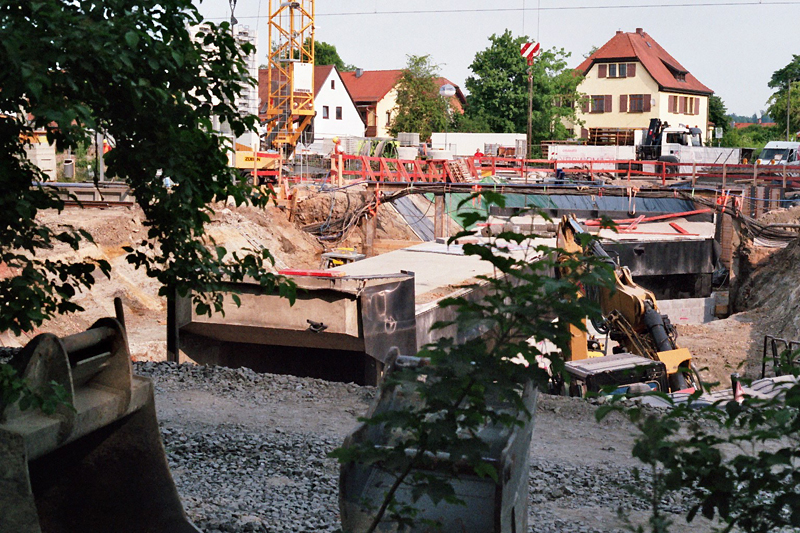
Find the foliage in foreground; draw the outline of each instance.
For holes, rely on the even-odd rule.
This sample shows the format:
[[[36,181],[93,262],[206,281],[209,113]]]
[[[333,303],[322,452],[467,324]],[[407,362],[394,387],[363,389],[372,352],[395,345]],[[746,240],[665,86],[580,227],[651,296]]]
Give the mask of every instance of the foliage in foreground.
[[[499,473],[485,460],[488,445],[478,437],[478,430],[487,425],[515,426],[530,417],[520,397],[527,383],[545,386],[549,375],[540,365],[542,356],[549,357],[554,374],[563,371],[563,361],[557,353],[543,353],[539,343],[548,340],[561,352],[569,351],[570,324],[583,328],[585,316],[597,316],[599,308],[588,299],[579,297],[579,285],[607,285],[611,277],[608,267],[593,258],[574,255],[563,256],[560,266],[570,273],[559,279],[551,277],[556,260],[554,247],[531,241],[533,235],[505,232],[494,237],[489,244],[463,244],[464,253],[492,263],[494,275],[480,277],[474,288],[487,291],[485,297],[473,300],[463,297],[450,298],[440,304],[457,312],[455,321],[434,324],[434,329],[456,327],[460,335],[481,330],[485,334],[468,342],[456,342],[451,334],[421,349],[418,356],[430,359],[430,365],[419,369],[403,369],[390,373],[382,387],[389,392],[401,388],[404,395],[418,398],[409,405],[362,419],[365,424],[379,429],[380,434],[394,436],[388,446],[369,441],[336,450],[333,454],[342,463],[356,462],[380,467],[396,479],[377,511],[370,531],[374,530],[382,518],[400,525],[409,525],[418,520],[415,504],[425,494],[434,502],[460,503],[448,481],[426,469],[435,461],[431,453],[446,452],[451,456],[447,464],[465,463],[479,475],[497,480]],[[413,493],[413,502],[400,502],[394,496],[402,485]],[[471,226],[482,218],[478,213],[468,213],[462,217],[465,226]],[[503,205],[503,196],[484,192],[483,200]],[[493,409],[492,402],[506,403],[511,409],[502,412]],[[465,231],[452,239],[472,234]],[[438,468],[448,468],[439,462]]]
[[[183,295],[192,289],[200,312],[221,311],[223,282],[250,276],[267,287],[286,286],[266,269],[272,258],[267,250],[230,257],[205,234],[204,225],[212,219],[214,202],[231,198],[238,205],[249,202],[263,207],[269,199],[240,184],[228,165],[227,140],[215,132],[212,116],[237,136],[254,127],[255,116],[241,117],[233,101],[244,86],[256,83],[248,76],[243,57],[251,48],[238,46],[226,24],[205,23],[195,40],[189,30],[203,21],[191,0],[26,1],[0,0],[0,108],[6,112],[0,118],[0,258],[10,274],[0,280],[0,331],[27,332],[55,315],[82,310],[74,298],[77,292],[92,288],[96,275],[109,275],[110,265],[100,258],[42,259],[39,252],[63,243],[75,250],[93,239],[87,232],[67,227],[57,229],[40,224],[36,214],[45,209],[63,210],[63,201],[45,184],[47,177],[25,157],[26,144],[34,131],[43,129],[60,150],[76,150],[97,131],[113,137],[116,147],[105,156],[108,177],[126,181],[145,215],[146,237],[126,249],[128,261],[162,283],[162,296],[172,287]],[[170,191],[162,185],[166,177],[176,184]]]
[[[633,450],[633,456],[640,460],[651,474],[651,485],[639,488],[639,494],[651,501],[650,532],[663,533],[671,531],[672,522],[662,510],[662,501],[668,494],[679,492],[684,500],[691,502],[686,518],[690,523],[698,514],[720,522],[719,531],[740,531],[746,533],[764,533],[800,527],[800,472],[796,469],[800,463],[800,384],[793,384],[783,396],[772,399],[746,398],[741,404],[734,401],[709,405],[701,403],[698,392],[685,403],[674,403],[668,411],[660,411],[641,405],[627,406],[617,403],[602,407],[597,413],[599,420],[612,411],[621,411],[639,431]]]

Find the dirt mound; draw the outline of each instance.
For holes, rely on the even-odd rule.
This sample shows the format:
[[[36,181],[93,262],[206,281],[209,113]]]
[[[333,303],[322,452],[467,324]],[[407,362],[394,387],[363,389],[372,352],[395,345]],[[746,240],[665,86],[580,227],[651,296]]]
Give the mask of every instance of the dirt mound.
[[[56,228],[72,227],[86,230],[94,236],[95,244],[84,244],[77,252],[64,245],[59,245],[50,250],[38,252],[41,258],[71,260],[88,256],[107,260],[112,266],[111,279],[97,273],[93,289],[78,294],[74,300],[86,309],[80,313],[59,316],[45,323],[40,329],[18,339],[7,333],[0,335],[0,345],[18,346],[26,344],[30,338],[44,331],[64,336],[85,330],[101,317],[114,315],[113,299],[120,296],[125,311],[131,354],[138,359],[163,360],[165,356],[166,325],[166,301],[158,295],[160,284],[140,270],[134,269],[127,261],[122,247],[140,241],[147,234],[142,222],[144,215],[139,208],[83,209],[70,206],[60,214],[53,211],[45,211],[38,215],[43,224]],[[263,210],[250,207],[228,207],[218,203],[213,221],[207,225],[207,233],[230,252],[268,248],[275,258],[275,270],[286,268],[318,268],[321,262],[322,247],[315,238],[288,221],[288,214],[279,207],[271,206]]]
[[[767,261],[762,261],[740,288],[737,297],[737,305],[747,309],[760,309],[765,315],[765,324],[769,329],[766,333],[792,339],[800,338],[800,314],[797,309],[800,305],[800,269],[796,268],[800,260],[800,238],[790,243],[787,247],[772,254]]]
[[[296,189],[294,194],[298,195],[295,210],[295,220],[301,227],[314,224],[331,225],[328,237],[330,241],[322,241],[326,248],[345,247],[362,249],[363,234],[356,226],[352,227],[345,231],[343,235],[339,234],[339,227],[333,222],[349,213],[359,210],[372,198],[366,194],[363,187],[355,187],[347,189],[334,191],[307,189]],[[382,239],[419,241],[420,240],[402,217],[390,203],[382,203],[377,210],[377,238]]]
[[[759,222],[766,224],[788,224],[800,222],[800,206],[796,206],[794,207],[777,209],[769,212],[759,218]]]

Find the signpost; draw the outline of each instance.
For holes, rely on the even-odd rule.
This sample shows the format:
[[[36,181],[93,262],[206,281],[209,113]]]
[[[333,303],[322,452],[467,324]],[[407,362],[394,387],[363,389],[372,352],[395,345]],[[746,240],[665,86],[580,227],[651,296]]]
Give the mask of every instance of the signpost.
[[[439,92],[440,96],[442,96],[446,104],[447,118],[448,123],[450,119],[450,100],[456,93],[456,89],[453,85],[449,84],[445,84],[440,87]],[[447,136],[448,130],[449,128],[446,122],[445,135],[445,144],[444,149],[448,151]]]
[[[525,58],[529,66],[528,71],[529,94],[527,132],[527,140],[526,144],[527,148],[526,158],[530,158],[531,154],[532,124],[532,107],[533,85],[532,81],[533,75],[532,69],[535,58],[541,54],[541,50],[540,43],[536,42],[530,42],[522,45],[520,50],[521,56]]]

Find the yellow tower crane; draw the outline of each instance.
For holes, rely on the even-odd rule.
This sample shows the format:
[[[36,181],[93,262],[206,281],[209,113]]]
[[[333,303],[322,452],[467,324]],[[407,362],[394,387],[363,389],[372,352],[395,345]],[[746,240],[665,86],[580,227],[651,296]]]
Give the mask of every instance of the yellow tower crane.
[[[276,148],[287,156],[293,152],[300,136],[311,124],[315,114],[314,105],[314,0],[283,1],[270,0],[269,9],[269,40],[270,44],[268,80],[269,91],[266,106],[266,134],[264,139],[267,148]]]

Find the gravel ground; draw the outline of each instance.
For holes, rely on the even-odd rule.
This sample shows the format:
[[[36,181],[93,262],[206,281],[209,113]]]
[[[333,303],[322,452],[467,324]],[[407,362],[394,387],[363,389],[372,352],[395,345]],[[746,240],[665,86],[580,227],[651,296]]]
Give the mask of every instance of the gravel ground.
[[[159,417],[170,466],[189,517],[206,533],[231,532],[332,532],[338,530],[338,463],[326,457],[352,429],[376,392],[374,388],[309,379],[256,373],[246,369],[232,369],[148,362],[135,364],[135,372],[154,378]],[[529,531],[551,533],[615,533],[626,530],[616,514],[619,507],[627,510],[635,524],[647,519],[647,503],[630,495],[624,487],[630,482],[634,463],[630,456],[631,437],[622,420],[611,417],[601,423],[594,422],[594,406],[576,399],[541,397],[531,453]],[[668,511],[679,512],[685,508],[680,500],[664,502]],[[702,524],[692,523],[692,531],[706,531]]]

